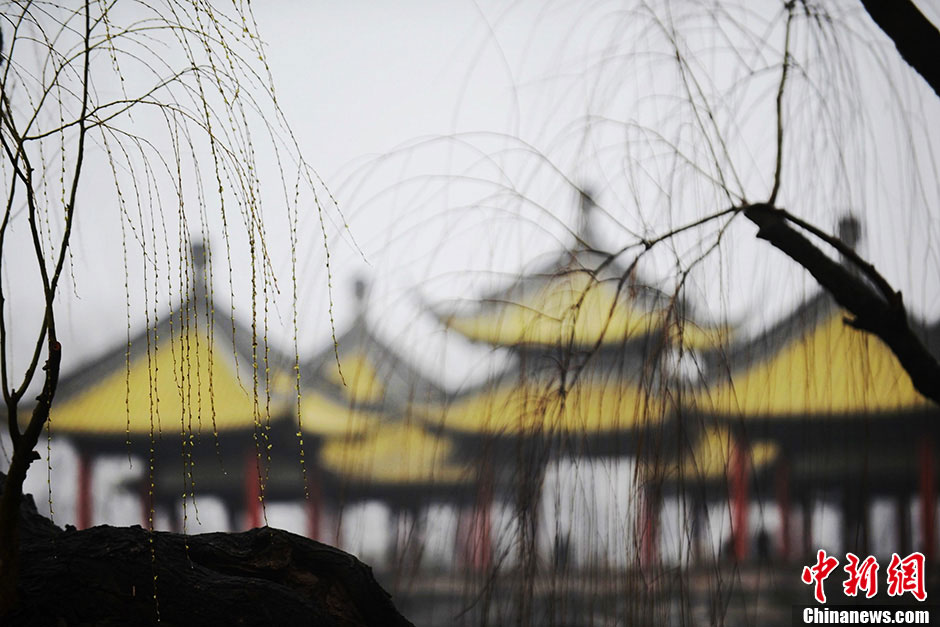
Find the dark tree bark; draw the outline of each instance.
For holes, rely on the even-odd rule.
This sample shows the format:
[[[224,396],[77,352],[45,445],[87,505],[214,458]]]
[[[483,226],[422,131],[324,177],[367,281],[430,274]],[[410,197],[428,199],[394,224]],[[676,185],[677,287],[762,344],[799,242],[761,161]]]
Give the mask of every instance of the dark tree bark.
[[[937,95],[940,96],[940,32],[918,9],[911,0],[861,0],[862,4],[870,16],[879,27],[894,43],[902,58],[927,81]]]
[[[138,526],[127,528],[101,526],[81,531],[62,530],[37,513],[31,497],[26,496],[21,505],[21,566],[18,606],[0,624],[15,625],[123,626],[156,624],[170,626],[298,625],[348,627],[371,626],[412,627],[394,607],[389,596],[376,582],[369,567],[338,549],[283,531],[265,528],[239,533],[214,533],[191,536],[160,532],[152,533]]]
[[[901,294],[893,289],[873,267],[849,250],[840,247],[838,242],[801,222],[786,212],[773,206],[774,193],[768,203],[759,203],[743,207],[744,215],[759,227],[758,237],[766,240],[808,270],[823,288],[833,295],[837,302],[855,317],[846,322],[857,328],[877,335],[894,353],[911,378],[914,387],[925,397],[940,405],[940,364],[910,327]],[[873,20],[892,41],[902,58],[927,81],[936,94],[940,97],[940,32],[917,8],[911,0],[861,0],[863,6]],[[847,255],[860,273],[855,273],[831,259],[797,229],[793,228],[794,224],[812,232]]]
[[[802,233],[793,228],[789,214],[768,204],[754,204],[743,208],[745,216],[758,226],[758,237],[767,241],[808,270],[824,289],[830,292],[839,304],[855,317],[846,322],[857,328],[877,335],[894,353],[911,378],[914,387],[924,396],[940,405],[940,364],[910,327],[901,294],[892,290],[871,266],[859,260],[855,263],[867,273],[853,273],[845,266],[829,258]]]

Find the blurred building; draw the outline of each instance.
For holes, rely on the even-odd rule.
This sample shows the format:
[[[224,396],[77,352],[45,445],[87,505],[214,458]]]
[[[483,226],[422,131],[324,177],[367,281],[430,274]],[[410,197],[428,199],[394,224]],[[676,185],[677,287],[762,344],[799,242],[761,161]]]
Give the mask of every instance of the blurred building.
[[[938,410],[916,392],[894,356],[877,338],[854,330],[828,295],[813,296],[757,337],[742,337],[732,326],[703,321],[692,304],[641,279],[635,252],[608,253],[593,246],[590,195],[582,194],[582,224],[572,245],[521,278],[465,307],[433,306],[440,326],[477,344],[510,352],[510,366],[480,384],[448,391],[417,370],[369,329],[366,284],[357,284],[359,310],[335,341],[311,357],[279,355],[254,329],[245,328],[213,305],[206,272],[208,250],[194,246],[183,297],[173,311],[129,332],[127,341],[63,377],[51,417],[51,434],[69,439],[79,452],[77,525],[93,525],[90,479],[97,456],[123,453],[145,461],[148,470],[139,484],[142,523],[153,525],[156,511],[164,511],[172,527],[182,528],[197,494],[221,498],[234,529],[263,525],[265,503],[302,501],[308,536],[355,548],[346,530],[352,512],[381,518],[377,531],[386,535],[378,561],[404,568],[456,565],[475,573],[512,565],[560,569],[631,568],[670,559],[695,563],[726,559],[803,559],[819,545],[814,518],[822,502],[839,511],[839,548],[869,555],[874,535],[890,529],[897,551],[918,550],[935,555]],[[874,518],[887,502],[893,514]]]

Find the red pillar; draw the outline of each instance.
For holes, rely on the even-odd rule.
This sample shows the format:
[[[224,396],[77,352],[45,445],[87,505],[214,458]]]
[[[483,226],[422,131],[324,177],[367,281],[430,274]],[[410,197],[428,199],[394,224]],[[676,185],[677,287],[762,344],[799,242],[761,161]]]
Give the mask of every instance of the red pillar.
[[[742,561],[747,558],[749,540],[748,529],[748,511],[749,507],[748,490],[748,474],[749,454],[746,446],[736,440],[732,445],[730,465],[730,491],[732,514],[732,544],[733,554],[736,560]]]
[[[921,442],[919,449],[920,483],[920,498],[921,520],[923,543],[923,552],[928,563],[932,563],[935,545],[936,525],[935,515],[937,502],[936,497],[935,472],[933,454],[933,446],[931,441],[926,438]]]
[[[659,559],[659,540],[658,535],[659,507],[658,500],[650,488],[645,486],[640,493],[641,501],[639,511],[641,518],[639,526],[640,535],[641,567],[648,568],[655,566]]]
[[[490,519],[492,495],[492,489],[488,481],[484,481],[472,512],[469,533],[469,561],[472,568],[477,572],[487,572],[491,564],[491,523]]]
[[[780,519],[780,531],[779,556],[781,560],[788,560],[790,557],[790,552],[791,548],[790,543],[790,516],[791,512],[790,505],[789,480],[789,464],[787,459],[783,458],[779,462],[777,467],[775,480],[776,496]]]
[[[456,541],[459,555],[465,567],[476,572],[487,572],[491,565],[491,515],[492,492],[491,473],[484,469],[476,497],[472,505],[461,507],[458,520]]]
[[[76,527],[79,529],[85,529],[91,527],[93,520],[92,479],[94,463],[92,456],[84,452],[79,451],[78,456],[76,519]]]
[[[261,506],[261,496],[258,457],[254,450],[250,450],[246,453],[244,469],[244,502],[246,518],[246,525],[249,530],[261,526],[262,515]]]

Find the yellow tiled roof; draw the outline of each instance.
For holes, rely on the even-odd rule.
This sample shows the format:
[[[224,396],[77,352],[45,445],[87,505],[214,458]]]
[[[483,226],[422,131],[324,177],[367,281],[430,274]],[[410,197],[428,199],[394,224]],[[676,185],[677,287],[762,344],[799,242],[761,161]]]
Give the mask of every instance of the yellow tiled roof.
[[[360,349],[349,354],[343,354],[340,361],[342,374],[334,361],[330,360],[322,365],[321,370],[324,377],[333,384],[344,388],[344,392],[352,402],[365,403],[376,403],[383,399],[385,392],[385,387],[378,373],[377,367],[366,353]]]
[[[453,445],[450,440],[429,434],[416,424],[387,424],[361,438],[333,438],[324,445],[320,455],[323,467],[343,477],[357,481],[380,483],[462,483],[471,481],[474,477],[467,466],[450,461]]]
[[[890,350],[876,336],[856,330],[843,322],[843,312],[837,312],[799,339],[791,343],[765,361],[732,375],[732,380],[702,390],[694,395],[694,405],[700,410],[743,417],[817,415],[893,411],[925,406],[927,402],[914,388],[909,377]]]
[[[228,344],[214,344],[206,334],[191,331],[160,341],[151,351],[132,358],[129,369],[122,364],[88,387],[69,397],[55,400],[51,412],[51,427],[54,432],[98,435],[139,434],[185,430],[191,432],[247,428],[281,414],[285,408],[283,401],[271,399],[270,416],[266,411],[266,397],[263,380],[255,394],[252,375],[238,379],[232,350]],[[247,368],[252,364],[238,364]]]
[[[635,385],[618,379],[603,382],[587,380],[576,384],[562,395],[557,383],[545,386],[535,383],[501,384],[480,393],[457,399],[441,410],[437,417],[429,416],[428,420],[449,430],[465,432],[514,435],[539,432],[600,433],[628,430],[650,423],[661,422],[664,410],[662,402]]]
[[[717,427],[710,427],[704,429],[692,453],[684,458],[682,462],[683,475],[687,478],[710,479],[720,479],[726,477],[729,472],[734,441],[728,429]],[[750,466],[752,470],[761,468],[775,461],[779,454],[779,448],[775,443],[764,441],[756,441],[750,448]]]
[[[335,400],[313,387],[307,387],[301,391],[300,408],[304,433],[321,436],[339,436],[360,433],[374,427],[382,421],[385,414],[379,411],[360,409],[353,403]]]
[[[618,290],[616,281],[596,281],[588,272],[574,272],[550,278],[541,289],[530,290],[517,300],[489,304],[476,313],[450,316],[446,321],[449,327],[472,340],[498,345],[560,345],[593,346],[597,344],[620,344],[630,339],[662,330],[666,325],[675,326],[675,313],[665,308],[646,310],[632,305],[624,290]],[[717,345],[728,333],[727,329],[706,329],[683,323],[682,340],[689,349]]]

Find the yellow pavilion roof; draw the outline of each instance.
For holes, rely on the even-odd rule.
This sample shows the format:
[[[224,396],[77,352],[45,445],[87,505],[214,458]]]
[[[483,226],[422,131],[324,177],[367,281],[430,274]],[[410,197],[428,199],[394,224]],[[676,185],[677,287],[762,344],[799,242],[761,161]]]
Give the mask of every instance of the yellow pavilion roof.
[[[360,407],[342,398],[327,393],[315,387],[309,386],[302,389],[299,405],[302,429],[305,433],[321,436],[340,436],[361,433],[376,426],[386,418],[386,414],[379,409]]]
[[[442,394],[390,348],[373,335],[364,315],[364,311],[360,311],[352,325],[337,340],[337,344],[322,351],[303,366],[299,407],[304,432],[321,436],[360,435],[384,423],[399,423],[408,419],[412,403],[427,404],[430,399],[438,399]]]
[[[536,345],[592,347],[599,344],[617,345],[638,337],[669,329],[671,338],[678,341],[680,324],[682,343],[689,348],[703,348],[717,345],[728,336],[727,327],[708,329],[677,318],[677,310],[668,298],[661,298],[656,302],[642,302],[631,293],[631,288],[614,279],[597,280],[591,272],[582,270],[564,272],[538,281],[528,280],[529,285],[524,289],[509,290],[503,299],[490,299],[474,312],[441,316],[449,327],[472,340],[497,345]]]
[[[587,378],[578,382],[563,393],[557,381],[546,383],[530,381],[496,383],[477,392],[460,397],[441,408],[437,415],[429,415],[426,420],[449,431],[497,435],[516,435],[558,432],[587,434],[627,431],[663,421],[665,408],[661,400],[636,384],[619,378],[600,379]]]
[[[332,346],[303,367],[306,371],[302,379],[299,403],[295,403],[299,412],[302,429],[305,433],[321,436],[337,436],[361,433],[384,420],[387,389],[385,379],[380,373],[380,366],[366,348],[360,335],[365,334],[358,321],[350,331],[338,340],[339,366]]]
[[[681,462],[683,477],[710,480],[720,479],[727,476],[730,468],[734,439],[729,430],[721,427],[708,427],[703,430],[693,450]],[[751,471],[760,469],[776,461],[780,451],[776,443],[765,441],[756,441],[750,447],[750,458],[749,463]]]
[[[374,427],[386,418],[384,403],[386,387],[375,363],[365,351],[358,348],[341,356],[340,360],[342,371],[338,368],[333,353],[314,362],[312,374],[302,381],[299,403],[295,412],[299,411],[302,432],[319,436],[337,436],[355,434]]]
[[[749,368],[733,371],[730,379],[702,388],[693,395],[692,405],[701,411],[747,418],[773,416],[794,416],[886,412],[924,407],[928,403],[914,388],[909,377],[888,347],[876,336],[857,330],[846,324],[843,319],[846,313],[834,309],[814,327],[809,329],[760,362],[751,364]]]
[[[416,424],[397,423],[386,425],[360,438],[332,438],[322,447],[320,459],[324,468],[347,479],[359,482],[389,484],[465,483],[473,480],[470,467],[452,461],[453,443],[449,440],[429,433]]]
[[[253,363],[242,358],[238,368],[249,372],[240,376],[235,363],[235,352],[230,343],[216,342],[206,333],[191,329],[171,336],[167,331],[147,350],[133,350],[129,363],[124,352],[112,354],[109,364],[95,364],[91,367],[98,376],[84,384],[77,383],[55,400],[50,415],[52,432],[75,434],[102,435],[141,434],[187,431],[192,432],[249,428],[281,415],[287,407],[281,397],[268,399],[262,368],[258,384],[250,371]]]
[[[384,397],[386,388],[382,378],[379,374],[378,366],[368,353],[359,346],[352,351],[341,356],[339,368],[333,359],[320,366],[321,374],[331,383],[345,388],[344,394],[351,402],[359,404],[366,403],[379,403]]]

